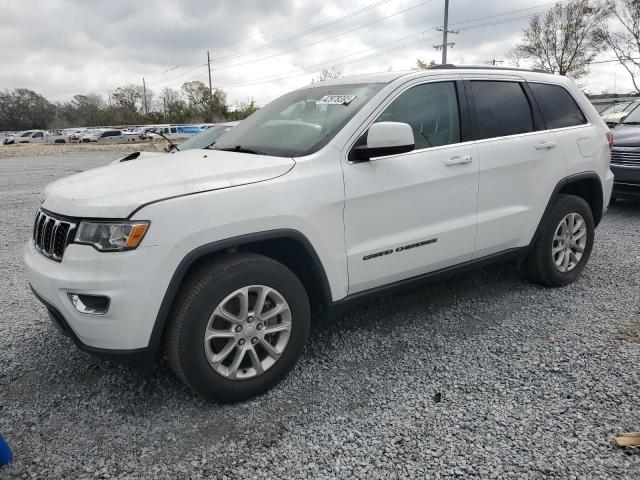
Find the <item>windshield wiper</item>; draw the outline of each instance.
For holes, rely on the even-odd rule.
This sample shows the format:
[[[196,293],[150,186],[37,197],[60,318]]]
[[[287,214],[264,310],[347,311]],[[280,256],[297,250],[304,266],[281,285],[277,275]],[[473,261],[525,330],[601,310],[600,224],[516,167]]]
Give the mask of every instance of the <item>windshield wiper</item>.
[[[149,131],[156,134],[160,136],[164,139],[170,144],[172,148],[170,149],[174,149],[174,147],[176,151],[180,151],[180,150],[176,144],[175,144],[160,131],[159,131],[156,129],[151,129],[147,130]]]
[[[640,121],[629,121],[627,122],[622,122],[623,125],[640,125]]]
[[[240,144],[235,147],[219,148],[214,148],[214,150],[228,151],[233,152],[245,153],[259,155],[266,155],[266,153],[259,150],[247,148],[243,148]]]

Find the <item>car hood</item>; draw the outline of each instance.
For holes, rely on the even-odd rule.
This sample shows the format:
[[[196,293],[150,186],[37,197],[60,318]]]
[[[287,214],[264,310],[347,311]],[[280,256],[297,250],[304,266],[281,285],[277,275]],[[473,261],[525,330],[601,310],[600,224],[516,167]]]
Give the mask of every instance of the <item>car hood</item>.
[[[233,187],[272,179],[285,174],[295,166],[294,159],[288,158],[257,155],[244,153],[209,150],[190,150],[167,155],[162,155],[109,165],[90,170],[53,182],[44,190],[42,207],[51,212],[74,217],[109,218],[126,218],[137,208],[148,203],[179,196]]]
[[[126,162],[136,160],[140,160],[155,157],[161,156],[168,155],[168,152],[161,151],[157,152],[138,151],[129,154],[114,161],[110,163],[112,165],[123,162]]]
[[[627,125],[629,126],[623,124],[614,129],[614,140],[613,147],[640,147],[640,126],[632,125]]]

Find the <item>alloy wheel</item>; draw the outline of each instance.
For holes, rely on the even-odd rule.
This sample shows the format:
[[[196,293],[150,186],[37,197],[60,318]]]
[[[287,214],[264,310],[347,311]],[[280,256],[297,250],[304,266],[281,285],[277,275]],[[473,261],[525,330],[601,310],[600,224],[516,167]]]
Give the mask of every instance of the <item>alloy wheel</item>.
[[[209,364],[219,374],[231,380],[243,380],[259,376],[273,366],[282,355],[289,341],[292,325],[291,311],[285,298],[275,289],[262,285],[254,285],[241,288],[228,295],[215,309],[208,322],[204,335],[204,347]]]
[[[569,213],[559,223],[555,231],[552,244],[552,257],[557,269],[561,272],[565,273],[574,269],[579,263],[582,257],[587,244],[587,229],[585,220],[579,213]]]

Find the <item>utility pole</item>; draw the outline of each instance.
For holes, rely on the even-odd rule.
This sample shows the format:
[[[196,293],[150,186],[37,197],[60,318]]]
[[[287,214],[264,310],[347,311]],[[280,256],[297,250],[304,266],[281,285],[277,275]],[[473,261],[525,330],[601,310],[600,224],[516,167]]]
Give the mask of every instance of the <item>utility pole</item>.
[[[148,114],[147,98],[146,91],[146,85],[144,77],[143,78],[143,96],[144,104],[145,116],[149,115]]]
[[[209,83],[210,97],[209,107],[211,118],[212,120],[213,118],[213,93],[212,88],[211,69],[211,65],[210,54],[208,50],[207,52],[207,56],[208,76]]]
[[[449,0],[445,0],[444,19],[444,26],[441,28],[439,27],[435,29],[443,32],[443,40],[442,44],[438,45],[434,45],[434,49],[438,50],[442,49],[442,64],[447,64],[447,51],[448,47],[452,47],[456,44],[452,42],[448,42],[448,33],[457,34],[460,32],[457,30],[449,30],[448,25],[448,20]]]
[[[211,70],[211,65],[210,54],[208,50],[207,53],[207,58],[208,72],[208,76],[210,93],[213,97],[212,85]]]

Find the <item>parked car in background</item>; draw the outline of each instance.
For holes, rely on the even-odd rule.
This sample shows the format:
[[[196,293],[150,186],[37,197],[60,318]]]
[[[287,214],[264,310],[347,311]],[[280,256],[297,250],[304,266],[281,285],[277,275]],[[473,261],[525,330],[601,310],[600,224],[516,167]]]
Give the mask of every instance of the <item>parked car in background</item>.
[[[162,125],[160,126],[156,126],[155,129],[166,137],[172,139],[188,138],[198,134],[203,130],[197,125]],[[154,133],[147,134],[152,138],[157,138],[160,136]]]
[[[13,144],[36,143],[44,143],[46,139],[47,132],[43,130],[27,130],[29,131],[20,132],[5,139],[3,143],[6,144]]]
[[[125,136],[121,130],[111,129],[97,129],[81,137],[81,141],[86,143],[93,142],[99,142],[101,143],[117,141],[121,141],[125,139]]]
[[[631,112],[615,129],[614,134],[613,146],[611,153],[611,169],[614,175],[614,181],[612,199],[614,201],[618,198],[632,197],[640,198],[640,107]]]
[[[518,261],[531,281],[550,287],[566,286],[580,277],[589,260],[597,227],[608,205],[614,178],[609,167],[611,133],[579,88],[567,77],[525,70],[444,66],[408,73],[389,72],[323,82],[292,91],[273,101],[221,136],[211,148],[180,151],[158,158],[104,166],[59,180],[46,187],[24,251],[25,268],[32,290],[48,309],[52,321],[84,351],[141,365],[152,362],[162,350],[179,378],[195,391],[209,398],[235,402],[264,393],[283,379],[301,356],[309,333],[312,305],[331,313],[393,290],[500,260]],[[579,290],[566,289],[559,293],[570,304]]]
[[[623,102],[612,105],[601,113],[601,116],[609,128],[613,128],[618,124],[640,105],[640,100],[635,100],[637,101]]]
[[[240,123],[240,121],[233,121],[210,126],[205,130],[182,143],[175,145],[170,145],[166,152],[134,152],[122,158],[111,163],[113,164],[134,160],[160,156],[172,153],[194,149],[204,149],[212,147],[220,137],[229,131],[234,127]]]

